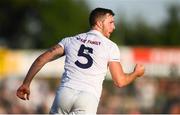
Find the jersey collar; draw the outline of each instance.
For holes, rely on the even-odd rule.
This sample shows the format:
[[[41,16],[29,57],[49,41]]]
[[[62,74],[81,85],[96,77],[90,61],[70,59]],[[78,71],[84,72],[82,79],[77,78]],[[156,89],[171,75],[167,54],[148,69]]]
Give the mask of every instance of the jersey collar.
[[[106,38],[102,33],[96,30],[91,30],[87,33],[92,33],[102,37],[105,37]]]

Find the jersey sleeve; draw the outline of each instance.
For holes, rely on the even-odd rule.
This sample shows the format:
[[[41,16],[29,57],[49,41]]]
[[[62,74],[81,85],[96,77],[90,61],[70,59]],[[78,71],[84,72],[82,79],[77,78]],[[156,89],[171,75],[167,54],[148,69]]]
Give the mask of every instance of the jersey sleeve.
[[[117,45],[115,44],[111,46],[109,54],[109,61],[115,61],[120,62],[120,51]]]
[[[63,38],[58,44],[62,47],[63,47],[64,50],[69,40],[69,38]]]

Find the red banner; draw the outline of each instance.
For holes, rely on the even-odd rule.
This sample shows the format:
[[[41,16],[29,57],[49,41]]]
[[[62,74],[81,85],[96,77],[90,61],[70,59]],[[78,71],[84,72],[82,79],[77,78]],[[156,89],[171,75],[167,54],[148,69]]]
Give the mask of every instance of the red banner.
[[[132,48],[133,52],[134,60],[136,62],[149,63],[164,64],[180,64],[180,48]]]

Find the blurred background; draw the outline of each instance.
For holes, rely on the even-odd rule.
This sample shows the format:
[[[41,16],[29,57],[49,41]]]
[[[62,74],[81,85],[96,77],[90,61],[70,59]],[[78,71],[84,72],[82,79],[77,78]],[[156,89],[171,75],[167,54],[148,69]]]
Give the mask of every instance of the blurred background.
[[[0,3],[0,113],[24,113],[22,114],[31,113],[39,114],[44,113],[48,113],[50,108],[63,71],[64,61],[64,57],[62,58],[47,64],[43,68],[37,75],[33,81],[31,87],[31,95],[29,101],[22,101],[16,97],[16,90],[21,84],[29,68],[34,60],[44,51],[53,45],[58,43],[62,38],[74,35],[78,33],[89,31],[88,17],[91,10],[97,7],[111,8],[115,12],[116,30],[111,36],[111,40],[117,43],[119,47],[121,55],[121,62],[125,72],[132,72],[135,63],[141,63],[145,65],[146,71],[143,78],[139,78],[128,86],[123,88],[118,88],[114,86],[109,73],[107,75],[103,85],[104,87],[98,110],[99,114],[107,113],[136,114],[150,114],[155,113],[162,114],[166,113],[170,114],[175,113],[180,113],[180,92],[179,88],[180,84],[180,0],[1,0]]]

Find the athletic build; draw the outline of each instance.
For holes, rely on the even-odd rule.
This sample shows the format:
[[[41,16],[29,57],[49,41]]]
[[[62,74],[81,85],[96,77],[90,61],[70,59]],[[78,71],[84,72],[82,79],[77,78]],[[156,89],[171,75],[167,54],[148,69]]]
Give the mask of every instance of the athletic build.
[[[30,91],[29,87],[31,82],[33,78],[36,74],[46,63],[65,55],[66,57],[64,66],[65,70],[62,76],[61,83],[57,90],[55,98],[53,104],[51,108],[50,113],[57,114],[55,113],[68,114],[72,113],[77,114],[83,114],[90,113],[95,114],[97,110],[98,105],[102,89],[102,84],[108,68],[108,66],[114,82],[118,87],[125,86],[144,74],[144,66],[139,64],[136,65],[133,72],[128,74],[124,73],[120,61],[120,52],[117,45],[109,39],[110,35],[115,28],[114,21],[114,14],[111,10],[102,8],[95,8],[91,13],[89,19],[91,30],[88,32],[69,37],[63,39],[56,45],[52,47],[52,48],[41,55],[35,60],[27,74],[23,82],[23,83],[17,91],[17,96],[23,100],[29,99]]]

